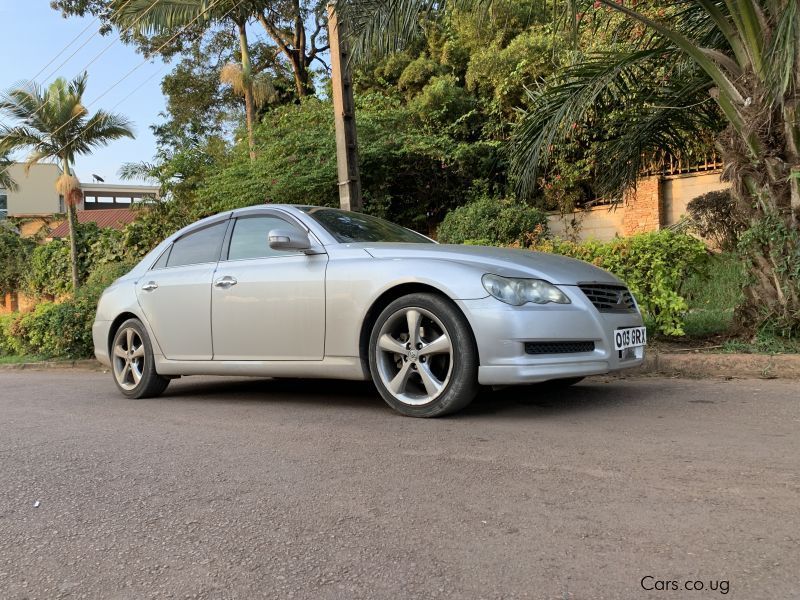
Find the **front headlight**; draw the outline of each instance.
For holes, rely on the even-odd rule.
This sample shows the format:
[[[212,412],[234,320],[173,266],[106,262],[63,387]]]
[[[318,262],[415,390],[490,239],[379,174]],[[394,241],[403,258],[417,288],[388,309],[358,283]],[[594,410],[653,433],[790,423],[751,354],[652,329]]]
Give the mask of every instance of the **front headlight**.
[[[571,303],[570,299],[560,290],[555,286],[543,280],[536,279],[508,278],[492,274],[485,274],[482,278],[483,286],[489,294],[505,303],[516,306],[520,306],[528,302],[540,304],[552,303],[565,304]]]

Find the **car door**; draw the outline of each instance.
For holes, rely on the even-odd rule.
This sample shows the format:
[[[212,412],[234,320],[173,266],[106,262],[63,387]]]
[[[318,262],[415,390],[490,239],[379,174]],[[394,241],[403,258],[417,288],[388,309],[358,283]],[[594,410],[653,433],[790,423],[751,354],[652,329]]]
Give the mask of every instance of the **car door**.
[[[230,234],[226,250],[216,270],[212,292],[212,329],[214,360],[322,360],[324,353],[325,319],[325,272],[328,256],[324,253],[308,255],[300,251],[272,250],[268,243],[268,232],[275,229],[296,229],[302,231],[301,226],[288,217],[273,213],[237,217]]]
[[[211,332],[211,292],[213,276],[219,257],[229,220],[224,220],[190,232],[175,241],[162,255],[151,270],[137,281],[137,298],[151,326],[157,341],[166,358],[176,360],[211,360],[213,355]]]

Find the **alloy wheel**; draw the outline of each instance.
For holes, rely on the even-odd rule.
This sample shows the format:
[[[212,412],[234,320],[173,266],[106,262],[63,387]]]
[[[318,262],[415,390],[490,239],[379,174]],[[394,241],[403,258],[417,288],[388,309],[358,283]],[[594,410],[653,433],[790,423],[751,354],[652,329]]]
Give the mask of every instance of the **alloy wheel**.
[[[378,335],[376,349],[377,369],[382,382],[388,391],[401,402],[415,406],[427,404],[435,400],[447,387],[453,368],[453,348],[450,336],[440,319],[428,310],[418,307],[406,307],[392,314],[384,323]]]
[[[145,361],[145,350],[144,343],[139,333],[133,327],[128,327],[117,335],[113,351],[113,360],[114,374],[117,382],[124,390],[132,390],[138,386],[143,376]]]

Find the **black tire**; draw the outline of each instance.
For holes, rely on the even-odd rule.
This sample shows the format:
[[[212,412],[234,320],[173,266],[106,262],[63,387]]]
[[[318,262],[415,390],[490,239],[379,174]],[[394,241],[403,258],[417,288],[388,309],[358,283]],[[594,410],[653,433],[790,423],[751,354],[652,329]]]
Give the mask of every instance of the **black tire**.
[[[129,398],[144,398],[155,397],[161,394],[168,386],[170,379],[161,376],[156,372],[152,349],[152,345],[146,329],[138,319],[129,319],[120,326],[115,334],[110,350],[110,357],[112,364],[112,376],[117,387],[123,395]],[[137,354],[141,351],[140,357],[131,355],[124,358],[116,353],[118,348]],[[135,380],[134,373],[141,373],[139,381]],[[140,345],[136,344],[137,335]],[[126,363],[129,368],[125,370]],[[133,344],[128,342],[133,339]]]
[[[477,377],[479,362],[478,352],[471,329],[463,314],[447,299],[431,293],[414,293],[395,300],[381,312],[372,328],[369,345],[369,365],[373,382],[386,403],[402,415],[417,417],[435,417],[453,413],[467,406],[475,397],[479,388]],[[403,341],[403,334],[391,329],[396,323],[401,329],[404,317],[411,323],[408,311],[421,316],[416,329],[419,335],[419,354],[410,348],[410,338]],[[379,347],[379,337],[389,334],[391,343],[407,343],[408,350],[403,353]],[[401,394],[397,395],[390,390],[384,380],[390,381],[392,374],[399,376],[401,371],[406,372]],[[437,351],[443,335],[449,342],[449,353]],[[438,385],[436,393],[429,393],[429,385]],[[437,349],[434,353],[434,339]]]

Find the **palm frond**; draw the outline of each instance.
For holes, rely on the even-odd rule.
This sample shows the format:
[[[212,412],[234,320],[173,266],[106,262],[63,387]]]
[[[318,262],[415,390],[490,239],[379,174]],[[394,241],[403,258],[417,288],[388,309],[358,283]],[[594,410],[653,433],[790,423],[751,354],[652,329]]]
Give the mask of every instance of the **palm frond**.
[[[621,191],[634,185],[636,181],[661,155],[680,156],[688,157],[699,146],[706,148],[711,144],[702,144],[699,138],[700,133],[717,131],[723,126],[718,108],[708,94],[710,82],[700,73],[676,85],[659,87],[646,103],[635,103],[622,110],[624,125],[617,135],[601,143],[596,162],[603,167],[596,170],[595,187],[601,195],[609,197],[619,196]]]
[[[156,164],[142,161],[143,162],[128,162],[123,164],[118,171],[118,174],[121,179],[127,181],[158,181],[158,167]]]
[[[800,68],[800,8],[796,1],[788,1],[780,14],[775,16],[777,23],[766,50],[766,64],[765,82],[772,94],[774,103],[780,102],[792,84],[796,73]]]
[[[74,153],[79,154],[87,153],[93,148],[105,146],[112,141],[126,137],[135,138],[131,121],[120,115],[108,113],[100,109],[86,121],[82,127],[78,137],[74,141]]]
[[[16,191],[18,188],[16,181],[13,179],[8,170],[13,163],[6,153],[0,152],[0,188],[10,191]]]
[[[82,97],[86,90],[87,74],[83,73],[71,81],[59,78],[46,88],[33,84],[11,89],[0,96],[0,111],[17,121],[17,125],[0,125],[0,153],[7,153],[16,150],[29,150],[30,154],[26,162],[28,166],[45,159],[65,159],[71,163],[76,155],[88,153],[94,148],[107,145],[110,141],[124,137],[133,137],[131,122],[122,116],[99,111],[89,118]]]
[[[240,22],[257,14],[264,7],[264,2],[254,0],[113,0],[111,7],[116,10],[114,20],[115,24],[122,29],[143,35],[158,35],[194,23],[201,24],[221,20],[229,17]]]
[[[531,108],[522,118],[512,141],[512,175],[518,182],[522,195],[531,195],[535,188],[537,173],[548,162],[556,144],[569,138],[573,123],[577,125],[583,123],[589,113],[598,109],[600,103],[623,103],[629,98],[640,93],[640,84],[651,71],[651,64],[654,59],[674,55],[668,49],[662,47],[624,54],[602,53],[587,57],[586,61],[567,68],[563,73],[536,91],[530,93]]]
[[[381,56],[404,49],[408,44],[419,38],[423,31],[422,26],[424,19],[442,14],[449,8],[488,10],[492,3],[488,0],[336,0],[335,7],[340,22],[346,25],[347,37],[350,42],[352,55],[357,59]]]
[[[144,35],[158,34],[200,19],[206,19],[210,16],[209,5],[213,4],[213,0],[133,0],[129,2],[125,0],[115,0],[112,4],[112,9],[116,10],[114,20],[116,25],[121,28]]]

